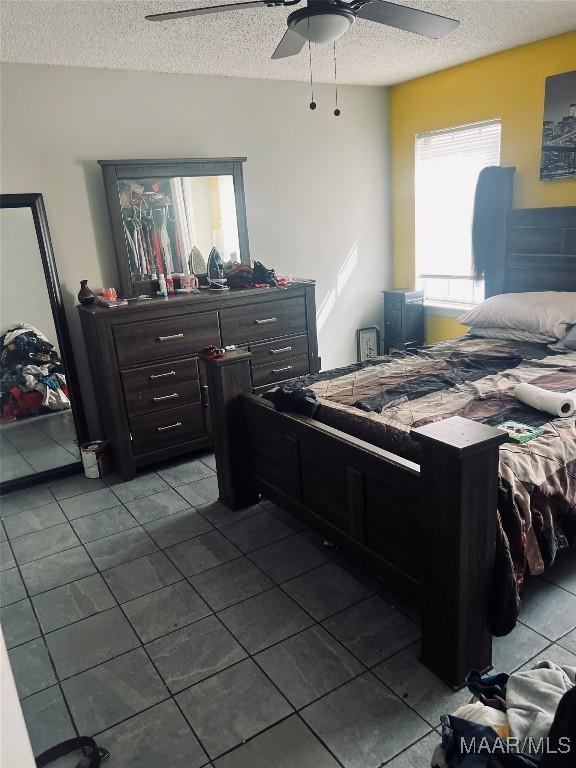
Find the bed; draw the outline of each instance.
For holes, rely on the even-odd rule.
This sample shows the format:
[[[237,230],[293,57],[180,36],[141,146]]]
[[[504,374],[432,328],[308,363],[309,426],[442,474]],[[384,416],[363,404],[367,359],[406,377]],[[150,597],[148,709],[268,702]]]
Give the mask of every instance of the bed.
[[[527,567],[538,574],[574,536],[575,499],[574,474],[576,447],[574,420],[555,420],[521,408],[509,393],[516,380],[536,382],[550,389],[567,390],[576,370],[576,353],[555,355],[545,345],[476,338],[465,338],[424,349],[417,356],[405,355],[344,371],[328,372],[309,382],[321,406],[313,417],[278,411],[268,399],[250,394],[249,352],[240,351],[206,362],[221,501],[235,509],[252,503],[262,494],[308,523],[332,541],[377,568],[419,585],[423,598],[421,661],[448,684],[459,688],[471,669],[488,670],[491,666],[492,634],[509,632],[516,620],[519,587]],[[576,291],[576,207],[495,211],[493,225],[501,233],[486,282],[487,295],[548,290]],[[544,434],[523,446],[511,445],[495,424],[508,419],[540,421]],[[534,475],[535,451],[546,453]]]

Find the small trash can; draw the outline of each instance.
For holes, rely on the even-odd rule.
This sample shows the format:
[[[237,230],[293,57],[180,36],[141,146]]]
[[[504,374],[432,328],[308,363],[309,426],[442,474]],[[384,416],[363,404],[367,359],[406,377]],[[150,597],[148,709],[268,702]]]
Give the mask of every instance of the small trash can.
[[[84,468],[85,476],[92,479],[103,477],[111,473],[111,462],[110,458],[109,445],[107,441],[91,441],[80,446],[82,460]]]

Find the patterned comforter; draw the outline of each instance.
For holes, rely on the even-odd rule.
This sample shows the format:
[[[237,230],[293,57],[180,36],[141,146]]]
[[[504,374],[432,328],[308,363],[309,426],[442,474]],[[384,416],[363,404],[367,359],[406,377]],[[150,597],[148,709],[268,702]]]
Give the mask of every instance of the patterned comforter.
[[[576,417],[556,418],[525,405],[513,397],[514,384],[528,382],[553,391],[576,390],[576,353],[552,353],[546,345],[478,338],[468,336],[422,349],[416,354],[401,354],[308,377],[304,383],[314,391],[320,404],[314,418],[409,459],[418,460],[418,447],[409,435],[409,429],[455,415],[493,425],[511,419],[543,428],[541,436],[523,444],[508,441],[500,449],[497,559],[493,602],[492,628],[495,634],[505,634],[514,626],[518,612],[520,591],[526,573],[539,574],[554,561],[559,551],[576,545]]]

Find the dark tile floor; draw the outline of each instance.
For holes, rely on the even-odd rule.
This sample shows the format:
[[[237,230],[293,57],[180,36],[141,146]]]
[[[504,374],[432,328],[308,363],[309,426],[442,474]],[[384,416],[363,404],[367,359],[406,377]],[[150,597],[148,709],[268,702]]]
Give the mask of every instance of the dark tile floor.
[[[440,716],[469,699],[467,692],[453,693],[417,661],[419,634],[417,598],[374,577],[268,501],[234,514],[219,504],[212,455],[139,476],[131,482],[88,480],[79,475],[2,498],[0,616],[23,709],[35,753],[77,733],[94,735],[111,751],[110,768],[378,768],[415,768],[428,765]],[[544,657],[576,663],[576,564],[574,556],[563,558],[547,577],[530,582],[520,623],[511,635],[494,641],[494,665],[507,672]],[[77,758],[68,756],[56,768],[75,766]]]

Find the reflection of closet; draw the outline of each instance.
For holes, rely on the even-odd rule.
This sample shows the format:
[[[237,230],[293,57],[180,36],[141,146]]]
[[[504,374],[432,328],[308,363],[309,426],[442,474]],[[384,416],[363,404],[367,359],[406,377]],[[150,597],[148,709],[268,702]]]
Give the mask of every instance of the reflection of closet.
[[[174,272],[190,273],[190,266],[181,235],[178,234],[172,192],[161,188],[170,185],[170,181],[163,184],[151,180],[150,186],[159,186],[159,192],[147,192],[144,187],[133,182],[127,181],[119,183],[120,202],[132,281],[156,278],[158,274],[170,274]]]

